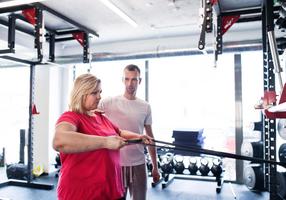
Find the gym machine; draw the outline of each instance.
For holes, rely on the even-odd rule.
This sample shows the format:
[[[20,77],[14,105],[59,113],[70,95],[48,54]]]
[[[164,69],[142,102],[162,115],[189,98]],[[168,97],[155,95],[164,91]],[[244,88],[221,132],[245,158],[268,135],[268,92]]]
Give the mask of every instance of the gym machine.
[[[27,149],[28,153],[27,170],[27,176],[26,180],[22,180],[10,179],[7,181],[0,183],[0,187],[9,186],[17,186],[33,188],[37,189],[41,189],[50,190],[54,188],[54,186],[55,185],[36,182],[33,181],[33,176],[32,172],[33,168],[33,128],[34,115],[33,111],[34,99],[34,90],[35,70],[35,65],[31,63],[30,68],[30,93],[29,98],[29,115],[28,136],[28,142]]]
[[[54,188],[54,185],[41,183],[34,181],[32,172],[33,168],[33,131],[34,115],[38,114],[35,108],[34,98],[35,70],[36,65],[47,64],[55,64],[55,43],[71,40],[77,40],[83,47],[83,62],[86,63],[90,61],[89,48],[89,35],[94,35],[98,37],[98,34],[94,31],[87,28],[42,4],[38,3],[30,4],[5,8],[0,8],[0,14],[8,13],[8,20],[1,18],[0,23],[8,28],[8,49],[0,49],[0,59],[4,59],[30,66],[29,101],[29,113],[28,136],[28,140],[27,149],[28,153],[27,170],[27,177],[23,180],[9,179],[7,181],[0,183],[0,187],[9,186],[19,186],[40,189],[50,190]],[[34,37],[34,47],[36,50],[37,56],[36,60],[31,60],[19,58],[9,55],[16,53],[15,47],[16,39],[15,40],[16,30]],[[58,18],[67,22],[69,28],[67,29],[56,30],[50,27],[47,27],[44,22],[44,12],[46,12],[54,17]],[[49,43],[49,58],[47,62],[44,58],[43,47],[44,37]],[[22,23],[27,23],[33,26],[34,30],[30,30],[20,25],[16,25],[16,20],[21,20]],[[45,29],[48,33],[44,35]],[[72,38],[68,36],[72,34]]]
[[[274,71],[278,73],[281,72],[281,67],[280,69],[276,39],[274,33],[274,18],[278,18],[278,11],[281,10],[280,6],[274,6],[274,1],[261,0],[261,8],[245,9],[240,9],[236,11],[225,11],[221,12],[219,1],[211,0],[213,1],[204,0],[205,11],[216,11],[216,19],[217,17],[215,33],[216,43],[214,52],[215,54],[215,60],[217,60],[217,55],[222,53],[222,35],[235,23],[251,21],[262,21],[262,37],[263,61],[263,69],[264,89],[265,95],[263,100],[269,100],[266,105],[276,106],[275,79]],[[281,174],[277,172],[277,166],[272,161],[276,161],[276,118],[286,118],[286,113],[272,113],[267,109],[263,108],[266,115],[263,116],[263,133],[262,135],[263,159],[272,162],[259,163],[259,166],[253,166],[246,171],[253,173],[261,174],[264,179],[262,180],[264,189],[269,192],[270,198],[272,200],[284,199],[285,196],[278,194],[277,190],[281,189],[277,181],[279,179],[280,183],[286,183]],[[281,19],[277,23],[280,27],[285,28],[285,20]],[[201,36],[204,36],[205,32],[209,32],[207,30],[206,22],[203,25]],[[281,88],[283,87],[282,83],[281,76],[278,76],[278,82]],[[200,39],[198,48],[201,49],[205,46],[200,44],[205,41]],[[281,5],[281,7],[285,7],[285,1],[278,1]],[[205,12],[204,18],[209,19],[210,14]],[[286,100],[283,96],[279,103],[286,101]],[[207,9],[210,3],[212,5],[212,9]],[[266,98],[271,97],[273,98]]]
[[[40,3],[35,3],[26,5],[9,7],[10,8],[0,8],[0,14],[7,13],[9,14],[7,20],[1,18],[0,23],[8,28],[8,48],[0,50],[1,58],[11,60],[18,62],[29,64],[29,62],[36,64],[51,64],[55,63],[55,44],[58,42],[62,42],[72,40],[78,41],[83,48],[83,63],[89,63],[91,58],[89,44],[89,37],[94,36],[99,37],[99,35],[94,31],[84,26],[54,10]],[[14,57],[6,54],[12,54],[16,53],[15,46],[15,35],[16,31],[18,31],[29,35],[35,38],[35,46],[37,53],[37,60],[28,62],[24,59]],[[44,19],[46,12],[49,17],[53,16],[56,20],[61,19],[67,23],[66,28],[62,29],[55,28],[47,26],[44,22]],[[46,40],[49,44],[49,58],[44,61],[43,48],[43,41]],[[28,29],[15,22],[20,19],[21,23],[26,23],[33,26],[34,30]],[[45,31],[47,33],[44,35]]]

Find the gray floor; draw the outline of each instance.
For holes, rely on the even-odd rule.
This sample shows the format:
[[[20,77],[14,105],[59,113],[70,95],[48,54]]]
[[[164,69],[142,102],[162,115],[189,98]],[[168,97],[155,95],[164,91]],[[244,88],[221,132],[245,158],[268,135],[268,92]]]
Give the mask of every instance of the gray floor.
[[[218,195],[216,192],[217,183],[213,181],[207,181],[195,180],[190,178],[186,179],[181,179],[175,178],[172,183],[167,186],[166,188],[162,189],[162,185],[160,184],[155,187],[151,187],[151,179],[149,179],[148,190],[148,199],[151,200],[191,200],[226,200],[235,199],[244,200],[257,199],[264,200],[269,199],[269,195],[267,192],[257,193],[249,191],[244,185],[240,185],[228,183],[223,184],[221,192]],[[54,173],[50,173],[49,175],[38,178],[32,182],[38,182],[50,184],[54,185],[54,190],[46,190],[32,189],[24,187],[14,186],[8,186],[0,187],[0,200],[52,200],[56,199],[56,191],[57,179]]]

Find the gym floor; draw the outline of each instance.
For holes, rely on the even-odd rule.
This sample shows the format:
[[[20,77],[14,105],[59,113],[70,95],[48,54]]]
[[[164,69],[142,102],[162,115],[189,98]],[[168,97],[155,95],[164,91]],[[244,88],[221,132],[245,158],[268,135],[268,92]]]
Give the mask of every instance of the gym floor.
[[[204,181],[192,179],[188,179],[175,178],[166,188],[162,189],[162,185],[158,184],[155,188],[151,186],[151,178],[149,178],[148,191],[148,200],[167,200],[165,199],[174,200],[208,200],[212,199],[223,200],[237,199],[242,200],[256,199],[263,200],[269,199],[269,192],[252,192],[247,189],[245,185],[241,185],[230,183],[223,183],[222,187],[221,192],[217,194],[216,191],[217,183],[214,181]],[[33,181],[41,183],[53,184],[55,189],[49,190],[31,189],[31,188],[16,186],[5,186],[0,188],[0,200],[56,200],[56,194],[57,178],[55,177],[55,173],[51,173],[48,175],[42,176]],[[7,180],[5,170],[5,168],[0,168],[0,178],[1,182]]]

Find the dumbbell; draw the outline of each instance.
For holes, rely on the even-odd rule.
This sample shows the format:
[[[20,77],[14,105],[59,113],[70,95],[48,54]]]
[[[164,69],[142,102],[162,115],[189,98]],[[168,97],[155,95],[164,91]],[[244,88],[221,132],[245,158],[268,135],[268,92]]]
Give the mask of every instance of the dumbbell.
[[[161,169],[163,173],[168,174],[173,173],[173,169],[174,165],[173,160],[173,154],[169,153],[167,153],[161,157],[162,161],[161,159]]]
[[[196,174],[198,170],[197,161],[196,157],[191,157],[189,160],[189,164],[188,168],[190,172],[191,175],[196,175]]]
[[[183,172],[185,169],[184,162],[183,164],[184,157],[181,155],[175,155],[174,158],[174,168],[176,173],[179,174],[183,174]]]
[[[208,165],[209,163],[207,159],[205,158],[201,158],[200,163],[200,165],[199,170],[202,176],[207,176],[210,170],[209,166]]]
[[[212,164],[211,171],[212,172],[214,176],[219,177],[221,174],[223,170],[222,169],[222,164],[221,159],[217,158],[215,158],[212,160]]]

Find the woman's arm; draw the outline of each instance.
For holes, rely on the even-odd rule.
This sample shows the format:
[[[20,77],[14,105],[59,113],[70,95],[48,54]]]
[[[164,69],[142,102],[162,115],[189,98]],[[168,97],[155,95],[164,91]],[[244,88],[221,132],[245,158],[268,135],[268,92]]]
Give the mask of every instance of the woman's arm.
[[[67,153],[74,153],[85,152],[103,148],[110,149],[118,149],[125,145],[126,143],[124,138],[117,136],[111,136],[107,137],[83,134],[76,131],[76,127],[73,125],[69,123],[65,122],[61,122],[56,126],[55,133],[53,140],[53,148],[57,151]]]
[[[142,139],[143,143],[147,144],[151,144],[153,139],[154,138],[152,138],[147,135],[135,133],[127,130],[120,130],[120,136],[128,140],[137,139]]]

